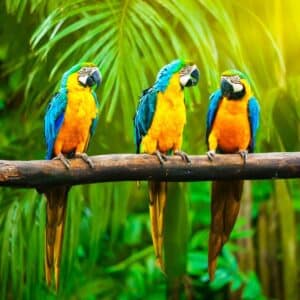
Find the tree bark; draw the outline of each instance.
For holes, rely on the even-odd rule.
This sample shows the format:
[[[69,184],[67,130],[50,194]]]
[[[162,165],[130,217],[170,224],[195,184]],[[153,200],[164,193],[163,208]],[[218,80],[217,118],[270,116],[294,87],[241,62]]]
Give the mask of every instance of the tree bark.
[[[249,154],[247,161],[245,164],[238,154],[229,154],[217,155],[213,161],[209,161],[205,155],[199,156],[190,156],[191,163],[183,162],[180,157],[174,156],[170,157],[167,162],[161,165],[155,156],[143,154],[139,155],[127,154],[117,154],[93,156],[91,158],[95,166],[92,168],[80,159],[74,159],[70,160],[71,168],[67,169],[60,161],[0,161],[0,186],[11,186],[27,188],[37,188],[54,185],[74,185],[100,182],[123,181],[150,180],[173,181],[195,181],[237,179],[265,179],[296,178],[300,178],[300,152],[288,153],[271,153]]]

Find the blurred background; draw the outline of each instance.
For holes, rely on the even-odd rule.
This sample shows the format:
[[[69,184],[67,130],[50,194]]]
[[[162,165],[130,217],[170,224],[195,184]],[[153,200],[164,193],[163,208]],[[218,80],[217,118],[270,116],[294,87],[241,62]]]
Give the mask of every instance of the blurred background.
[[[101,105],[100,121],[88,154],[134,153],[133,127],[132,120],[141,91],[153,84],[158,70],[176,57],[184,57],[194,61],[201,70],[200,85],[186,92],[188,119],[185,130],[183,150],[193,154],[205,154],[205,119],[209,94],[218,88],[220,73],[226,69],[234,67],[248,74],[252,81],[254,92],[261,105],[261,124],[256,152],[299,151],[300,87],[300,48],[299,1],[275,0],[271,1],[251,0],[246,1],[196,0],[175,1],[165,0],[142,1],[138,0],[85,1],[81,0],[1,0],[0,5],[0,158],[22,160],[43,159],[45,154],[43,131],[43,118],[47,104],[57,88],[63,72],[80,61],[92,61],[99,66],[103,75],[103,84],[97,92]],[[169,299],[299,299],[300,217],[300,180],[246,182],[240,216],[230,240],[218,261],[216,279],[209,284],[207,270],[207,245],[210,220],[210,182],[171,184],[167,213],[166,236],[166,259],[168,263],[168,280],[156,267],[149,229],[147,184],[143,182],[138,190],[135,183],[109,183],[73,187],[69,195],[67,221],[62,260],[61,288],[58,295],[46,288],[44,281],[44,245],[45,199],[34,190],[0,188],[0,299],[165,299],[166,291]]]

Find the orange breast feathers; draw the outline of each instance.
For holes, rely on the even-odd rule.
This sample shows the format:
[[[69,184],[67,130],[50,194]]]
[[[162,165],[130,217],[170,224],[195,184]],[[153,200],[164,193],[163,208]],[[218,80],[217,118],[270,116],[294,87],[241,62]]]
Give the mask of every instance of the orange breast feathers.
[[[251,133],[249,120],[248,113],[248,102],[249,98],[247,94],[240,100],[229,100],[225,97],[222,99],[218,109],[208,141],[209,146],[209,150],[214,150],[219,149],[226,153],[232,153],[236,152],[240,150],[246,150],[250,144],[251,138]]]
[[[90,88],[84,87],[77,83],[77,74],[70,75],[67,85],[68,93],[68,100],[63,123],[55,142],[54,147],[54,154],[57,155],[60,153],[69,153],[73,151],[77,153],[85,152],[88,145],[90,134],[90,129],[93,119],[96,118],[97,112],[97,107]]]
[[[165,92],[159,92],[157,97],[156,108],[152,122],[147,134],[142,140],[141,145],[141,152],[153,154],[157,150],[164,152],[171,150],[180,150],[182,143],[182,137],[184,126],[186,122],[186,110],[184,100],[184,93],[179,82],[179,74],[174,74],[170,81],[168,86]]]

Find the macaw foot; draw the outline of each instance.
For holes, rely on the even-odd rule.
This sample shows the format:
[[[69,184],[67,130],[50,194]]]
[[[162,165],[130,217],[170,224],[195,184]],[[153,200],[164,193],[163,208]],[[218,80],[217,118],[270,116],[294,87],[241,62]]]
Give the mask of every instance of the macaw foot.
[[[238,152],[242,159],[243,159],[244,163],[245,165],[246,163],[246,161],[248,157],[248,150],[239,150]]]
[[[61,153],[59,153],[55,158],[54,156],[53,160],[60,160],[64,165],[67,169],[70,169],[71,166],[69,160]]]
[[[157,149],[154,153],[154,155],[156,155],[161,165],[162,165],[168,160],[167,155],[166,155],[162,153],[158,150]]]
[[[210,150],[206,153],[209,160],[212,161],[214,160],[216,154],[215,150]]]
[[[80,158],[85,162],[92,168],[94,168],[94,164],[93,162],[86,153],[75,153],[75,157],[74,155],[75,158]]]
[[[188,155],[186,155],[188,154],[184,152],[179,150],[175,150],[174,153],[174,155],[180,156],[182,159],[184,161],[188,163],[191,163],[191,161]]]

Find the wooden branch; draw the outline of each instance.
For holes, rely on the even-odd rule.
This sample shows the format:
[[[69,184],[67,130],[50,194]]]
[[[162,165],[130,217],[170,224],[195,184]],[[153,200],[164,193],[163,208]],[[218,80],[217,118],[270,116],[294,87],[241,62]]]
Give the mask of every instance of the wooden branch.
[[[92,156],[95,167],[92,169],[80,159],[71,159],[71,169],[69,170],[59,161],[0,161],[0,186],[9,186],[29,188],[36,188],[54,185],[74,185],[101,182],[122,181],[151,180],[178,181],[199,181],[223,179],[265,179],[296,178],[300,178],[300,152],[292,153],[271,153],[249,154],[246,164],[244,164],[240,156],[236,154],[217,155],[213,162],[209,161],[205,155],[197,156],[190,156],[191,160],[191,164],[184,163],[179,156],[172,157],[163,165],[160,164],[155,156],[147,155],[119,154]]]

